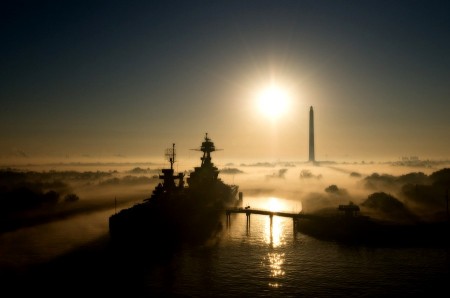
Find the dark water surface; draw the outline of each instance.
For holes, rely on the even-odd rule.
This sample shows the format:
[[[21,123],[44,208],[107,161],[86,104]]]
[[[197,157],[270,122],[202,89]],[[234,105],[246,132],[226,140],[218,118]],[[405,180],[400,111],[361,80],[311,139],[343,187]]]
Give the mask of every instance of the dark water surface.
[[[430,294],[440,290],[447,291],[447,284],[450,280],[449,266],[450,262],[450,252],[449,248],[397,247],[376,247],[352,246],[318,240],[300,233],[294,235],[291,219],[274,217],[272,230],[268,216],[252,215],[250,229],[246,229],[246,217],[242,214],[232,215],[230,228],[224,230],[221,238],[201,247],[185,247],[173,254],[158,254],[136,248],[126,251],[117,251],[110,246],[106,232],[106,213],[98,217],[99,227],[85,228],[89,218],[81,218],[73,230],[64,230],[61,224],[58,228],[42,227],[40,233],[56,233],[55,240],[45,240],[40,248],[27,251],[25,246],[37,245],[29,242],[24,242],[23,246],[13,250],[13,242],[17,242],[26,234],[3,235],[1,239],[2,265],[1,283],[3,290],[12,293],[4,297],[74,297],[98,295],[102,297],[159,297],[164,296],[187,297],[374,297],[387,296],[408,297],[438,296]],[[91,233],[92,239],[72,249],[66,249],[69,241],[75,242],[77,232],[83,235]],[[44,261],[27,266],[25,259],[33,252]],[[154,238],[154,246],[162,245]]]

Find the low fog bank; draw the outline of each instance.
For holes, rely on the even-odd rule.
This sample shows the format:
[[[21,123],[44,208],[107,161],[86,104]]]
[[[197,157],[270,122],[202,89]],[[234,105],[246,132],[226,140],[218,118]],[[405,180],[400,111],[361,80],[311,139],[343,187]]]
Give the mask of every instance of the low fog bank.
[[[301,162],[271,162],[235,163],[229,162],[221,165],[219,160],[215,162],[220,171],[219,177],[227,183],[238,185],[240,190],[244,195],[244,202],[255,202],[259,199],[276,198],[285,200],[295,207],[286,206],[288,210],[300,209],[304,212],[317,212],[336,211],[339,205],[351,202],[359,205],[362,213],[375,217],[397,220],[442,220],[446,218],[447,196],[449,185],[448,168],[436,168],[437,163],[420,168],[416,161],[412,163],[346,163],[324,162],[311,163]],[[0,217],[2,221],[0,232],[51,220],[53,215],[55,219],[85,212],[93,212],[110,208],[120,209],[149,197],[153,189],[159,181],[159,174],[162,167],[155,164],[151,168],[148,164],[141,167],[120,166],[103,171],[51,170],[38,171],[23,169],[0,169]],[[192,168],[185,167],[180,170],[187,178]],[[175,169],[177,173],[180,165],[176,164]]]
[[[108,217],[115,212],[148,198],[159,181],[160,167],[150,166],[90,171],[66,170],[62,171],[50,170],[38,171],[23,169],[0,169],[0,247],[3,256],[0,261],[8,263],[27,258],[32,259],[41,255],[48,259],[53,255],[62,253],[81,245],[86,241],[108,233]],[[272,163],[261,162],[252,164],[244,163],[236,163],[216,164],[220,171],[219,176],[224,182],[237,185],[244,196],[244,204],[267,209],[276,199],[283,200],[282,211],[302,211],[306,213],[336,213],[339,205],[351,202],[360,206],[362,214],[377,218],[400,222],[441,221],[447,219],[447,201],[450,184],[450,168],[417,167],[413,168],[391,164],[284,163]],[[190,168],[182,169],[187,176]],[[54,251],[50,252],[48,247],[54,247]]]
[[[374,218],[398,222],[444,221],[448,219],[447,208],[448,190],[450,186],[450,170],[446,167],[440,168],[430,167],[428,163],[422,168],[416,163],[407,165],[396,163],[324,163],[297,163],[288,167],[283,163],[258,162],[251,164],[227,164],[227,169],[234,169],[225,171],[221,175],[226,182],[239,185],[240,189],[244,195],[244,202],[250,202],[254,205],[257,198],[279,198],[291,202],[292,207],[286,206],[287,212],[300,204],[303,212],[314,213],[338,213],[338,206],[352,202],[360,207],[361,213]]]
[[[52,170],[39,172],[27,170],[9,169],[0,170],[0,218],[1,222],[0,232],[11,231],[15,229],[60,219],[82,213],[99,211],[109,208],[121,208],[125,205],[148,198],[154,187],[159,182],[158,175],[159,169],[141,168],[138,167],[121,171],[114,170],[104,171],[56,171]]]
[[[93,239],[108,235],[108,217],[123,208],[127,208],[149,197],[158,180],[159,169],[143,168],[136,167],[121,170],[95,171],[57,171],[53,170],[43,171],[34,171],[22,169],[0,169],[0,228],[0,275],[9,274],[20,271],[31,265],[46,262],[72,250],[78,249]]]

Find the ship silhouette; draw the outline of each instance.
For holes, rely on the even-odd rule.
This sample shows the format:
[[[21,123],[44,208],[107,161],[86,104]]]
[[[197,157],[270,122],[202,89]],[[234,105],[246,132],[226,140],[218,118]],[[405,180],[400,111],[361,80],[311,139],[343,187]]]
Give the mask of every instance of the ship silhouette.
[[[170,163],[170,168],[162,169],[162,174],[158,177],[162,180],[155,188],[150,197],[135,205],[112,215],[109,219],[109,230],[111,239],[114,244],[131,247],[142,246],[148,249],[170,249],[185,243],[202,243],[219,234],[222,228],[221,220],[226,208],[242,206],[242,196],[238,194],[238,186],[224,183],[219,177],[219,169],[212,163],[211,153],[218,150],[206,133],[200,148],[195,150],[203,152],[200,166],[194,168],[185,181],[185,173],[175,174],[173,167],[176,155],[174,143],[172,148],[166,150],[166,156]]]

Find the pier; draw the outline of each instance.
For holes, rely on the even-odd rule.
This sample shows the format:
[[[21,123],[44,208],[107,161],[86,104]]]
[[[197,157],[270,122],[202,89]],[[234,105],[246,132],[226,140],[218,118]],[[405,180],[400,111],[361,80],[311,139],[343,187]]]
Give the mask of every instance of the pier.
[[[302,213],[302,212],[298,213],[278,211],[273,211],[260,209],[240,208],[230,208],[225,210],[226,214],[226,223],[229,228],[231,224],[231,213],[241,213],[246,214],[247,222],[246,220],[247,229],[251,228],[250,227],[250,222],[251,214],[266,215],[270,217],[270,227],[272,227],[273,220],[273,216],[288,217],[293,219],[293,224],[294,236],[297,232],[298,219],[303,218],[313,218],[317,216]]]

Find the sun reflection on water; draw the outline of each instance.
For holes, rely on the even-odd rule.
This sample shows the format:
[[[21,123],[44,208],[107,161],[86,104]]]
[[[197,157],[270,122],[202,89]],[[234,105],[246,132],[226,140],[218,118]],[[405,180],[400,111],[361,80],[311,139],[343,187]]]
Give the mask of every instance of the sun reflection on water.
[[[272,227],[271,225],[269,216],[267,216],[265,220],[264,235],[264,240],[266,243],[271,245],[271,247],[275,248],[280,246],[286,243],[285,237],[284,233],[283,218],[277,216],[273,216],[272,221]]]
[[[268,259],[270,264],[271,272],[271,277],[275,277],[282,276],[285,274],[285,271],[281,269],[284,262],[284,253],[280,254],[281,253],[268,253]]]
[[[264,239],[266,243],[270,245],[271,248],[276,248],[286,244],[285,233],[285,228],[286,219],[278,216],[273,216],[272,219],[267,215],[264,222]],[[282,278],[285,274],[283,267],[285,260],[285,253],[270,252],[265,256],[263,261],[270,269],[269,275],[272,280],[268,284],[269,287],[274,288],[278,288],[282,286],[280,278]],[[282,200],[275,197],[270,197],[266,202],[266,209],[275,212],[283,211],[286,207]]]
[[[270,269],[270,277],[276,279],[283,277],[285,275],[285,271],[282,268],[283,265],[285,260],[285,254],[283,253],[268,253],[266,257],[264,257],[264,263],[267,264]],[[269,287],[272,287],[277,288],[281,286],[281,283],[275,280],[273,280],[268,283]]]
[[[278,247],[285,243],[284,231],[283,222],[282,218],[276,216],[272,216],[272,222],[268,215],[265,222],[264,234],[265,242],[269,244],[273,247]],[[284,205],[281,200],[275,197],[269,197],[266,205],[268,210],[275,212],[283,211]]]

